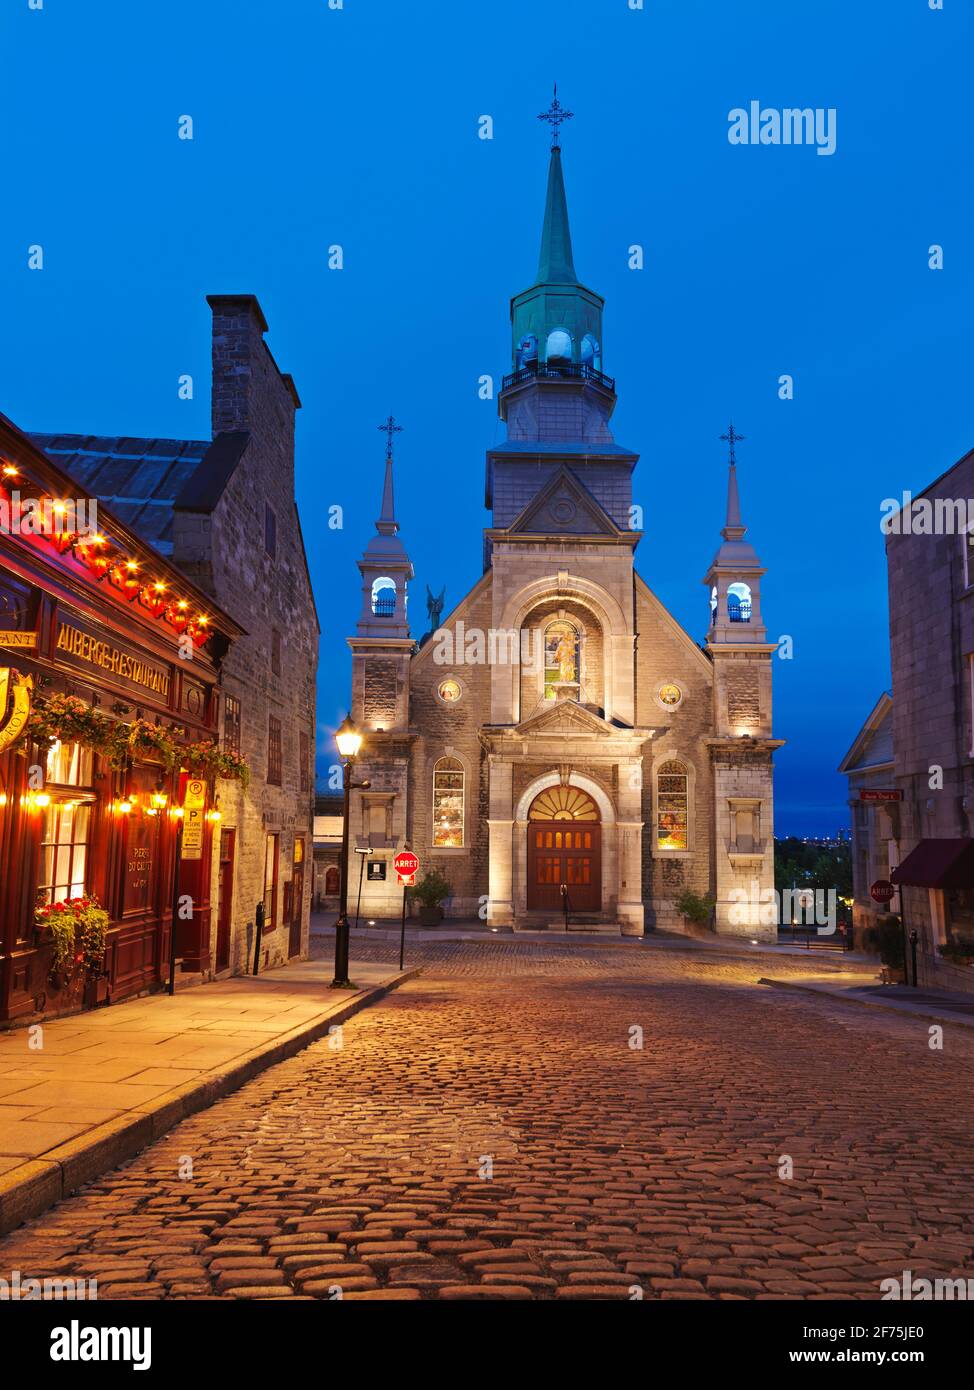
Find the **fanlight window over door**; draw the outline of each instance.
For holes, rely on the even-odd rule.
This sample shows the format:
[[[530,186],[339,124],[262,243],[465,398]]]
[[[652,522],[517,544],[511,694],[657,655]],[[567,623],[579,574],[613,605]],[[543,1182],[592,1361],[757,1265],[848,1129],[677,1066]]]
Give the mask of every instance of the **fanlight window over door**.
[[[528,818],[533,821],[571,820],[576,821],[596,821],[600,819],[598,809],[592,797],[578,788],[559,786],[542,791],[532,804]]]
[[[657,776],[657,848],[661,850],[686,850],[688,846],[688,776],[686,767],[681,762],[667,761],[660,766]]]

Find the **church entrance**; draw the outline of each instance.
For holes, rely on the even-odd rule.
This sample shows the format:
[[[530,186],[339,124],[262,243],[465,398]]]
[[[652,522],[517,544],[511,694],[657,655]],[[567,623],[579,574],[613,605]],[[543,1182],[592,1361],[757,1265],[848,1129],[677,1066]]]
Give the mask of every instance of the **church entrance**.
[[[575,787],[556,786],[541,792],[532,804],[529,813],[527,906],[529,910],[563,911],[562,885],[566,885],[570,913],[601,911],[601,826],[596,802],[585,792]]]

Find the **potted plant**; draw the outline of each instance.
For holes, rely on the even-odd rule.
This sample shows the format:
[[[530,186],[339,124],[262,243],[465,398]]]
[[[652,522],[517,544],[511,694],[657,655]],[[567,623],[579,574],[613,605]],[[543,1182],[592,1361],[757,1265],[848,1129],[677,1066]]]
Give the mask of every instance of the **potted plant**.
[[[419,919],[422,925],[435,925],[442,921],[443,915],[441,904],[451,893],[449,882],[436,870],[428,870],[417,884],[409,890],[411,894],[420,905],[419,912]]]
[[[715,899],[705,895],[700,895],[686,888],[675,900],[675,906],[689,926],[698,930],[709,930]]]
[[[891,978],[905,980],[905,954],[903,924],[896,915],[888,914],[879,918],[876,924],[876,942],[881,961],[889,972]]]
[[[68,983],[80,966],[84,974],[84,1002],[88,1007],[107,999],[108,979],[104,967],[109,915],[93,897],[82,895],[68,900],[44,905],[37,910],[36,918],[39,929],[48,934],[52,947],[50,970],[53,983],[58,987]]]

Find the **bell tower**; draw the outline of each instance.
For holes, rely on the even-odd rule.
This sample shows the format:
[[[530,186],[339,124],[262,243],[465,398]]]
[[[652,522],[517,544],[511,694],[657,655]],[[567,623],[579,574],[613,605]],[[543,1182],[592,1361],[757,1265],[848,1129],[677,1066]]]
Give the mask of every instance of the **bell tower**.
[[[352,717],[364,732],[405,728],[408,723],[408,662],[415,645],[409,634],[408,611],[408,582],[414,577],[413,567],[398,533],[400,527],[395,517],[393,473],[393,436],[402,430],[391,415],[379,429],[387,434],[384,480],[381,507],[374,534],[357,564],[362,578],[362,601],[356,636],[348,639],[353,655],[353,682]]]
[[[705,647],[713,662],[715,736],[709,740],[714,779],[714,828],[717,930],[772,941],[777,937],[777,917],[774,910],[773,753],[784,741],[772,739],[772,658],[777,645],[767,642],[760,607],[760,583],[765,572],[742,524],[736,465],[736,444],[744,439],[731,426],[722,438],[729,446],[727,508],[721,543],[704,577],[710,600],[710,626]]]

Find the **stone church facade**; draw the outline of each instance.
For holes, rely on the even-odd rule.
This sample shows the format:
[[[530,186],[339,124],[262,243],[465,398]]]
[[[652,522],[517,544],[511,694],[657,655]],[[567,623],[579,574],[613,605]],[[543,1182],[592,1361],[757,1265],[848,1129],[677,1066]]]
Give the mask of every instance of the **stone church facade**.
[[[372,850],[361,904],[363,916],[398,916],[402,898],[390,860],[406,844],[451,884],[446,914],[516,930],[561,924],[566,895],[570,924],[637,935],[654,928],[687,929],[676,901],[687,889],[714,900],[717,931],[773,938],[773,838],[771,658],[760,609],[762,568],[741,524],[732,433],[726,526],[705,578],[712,621],[702,648],[680,627],[634,568],[638,513],[632,504],[632,474],[639,456],[615,441],[610,422],[616,400],[614,381],[602,370],[602,297],[580,283],[575,270],[558,140],[551,152],[539,269],[535,283],[511,301],[513,371],[504,378],[498,407],[508,438],[487,452],[484,575],[442,623],[418,643],[410,636],[405,599],[413,571],[395,519],[391,446],[376,533],[361,558],[362,606],[352,650],[352,716],[366,734],[356,776],[370,783],[352,799],[352,844]]]

